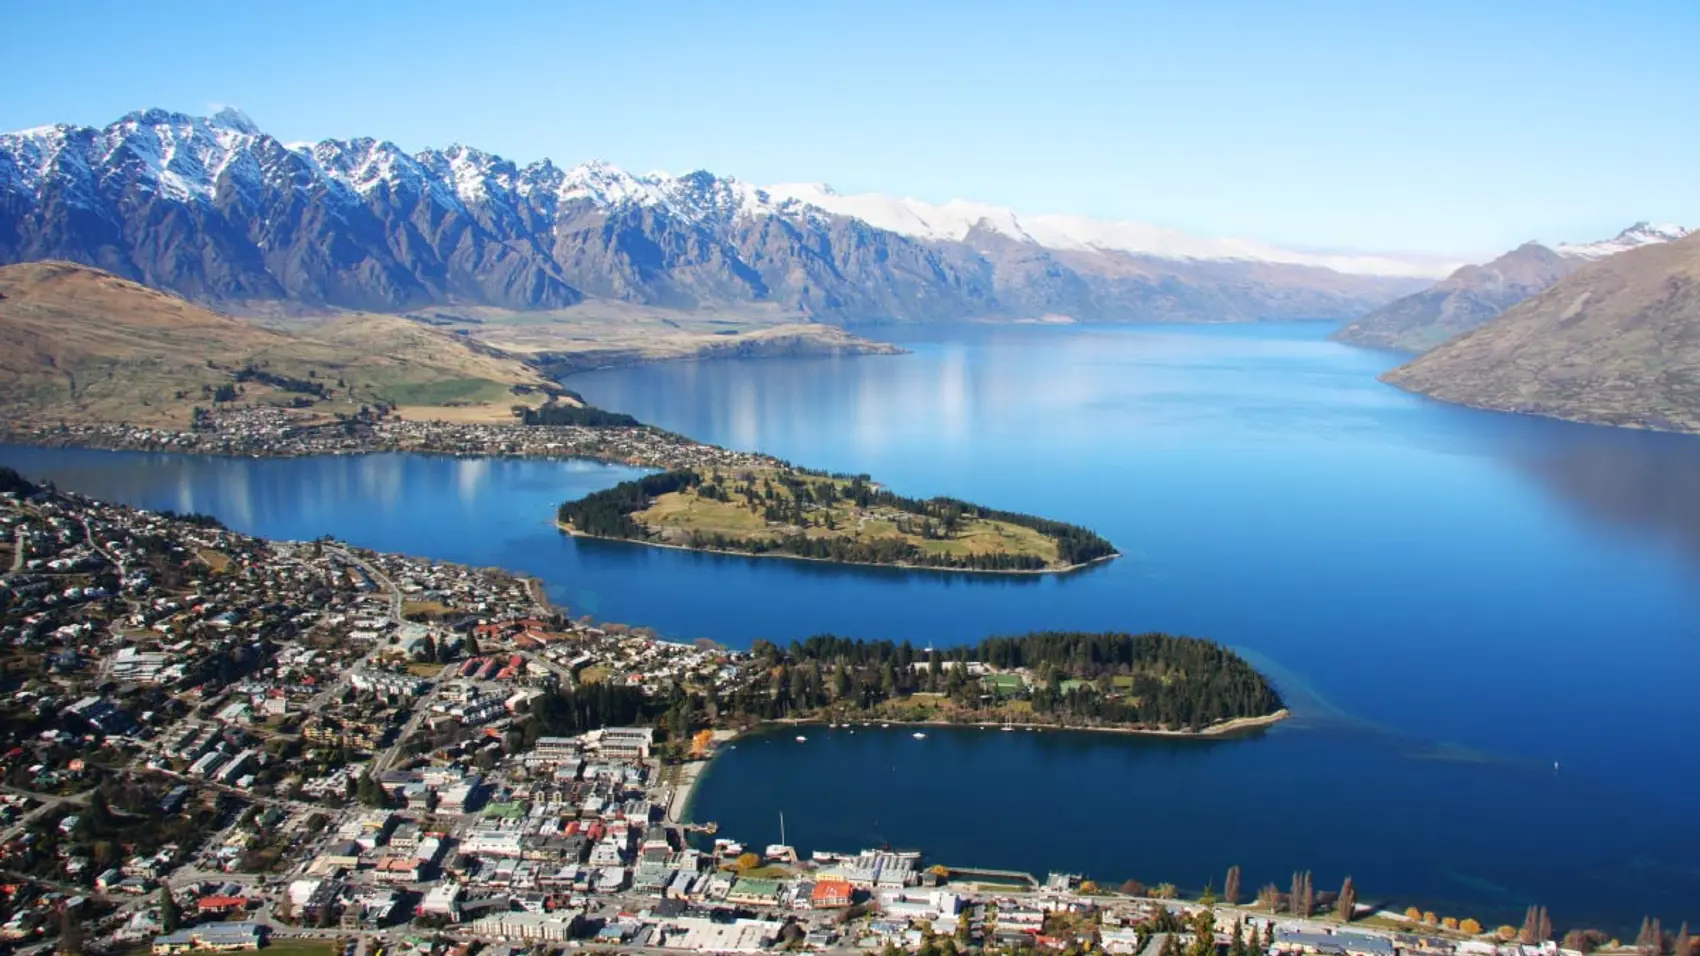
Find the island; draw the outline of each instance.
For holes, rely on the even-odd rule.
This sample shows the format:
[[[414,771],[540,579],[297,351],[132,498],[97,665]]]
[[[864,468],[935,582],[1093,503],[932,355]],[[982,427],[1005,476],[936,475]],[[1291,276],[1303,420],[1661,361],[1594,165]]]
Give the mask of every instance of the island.
[[[678,469],[626,482],[560,506],[559,527],[570,534],[697,550],[874,565],[960,571],[1038,573],[1071,571],[1118,555],[1111,543],[1086,528],[1024,514],[995,510],[951,498],[914,499],[900,496],[872,482],[866,475],[835,475],[768,460],[730,469]]]

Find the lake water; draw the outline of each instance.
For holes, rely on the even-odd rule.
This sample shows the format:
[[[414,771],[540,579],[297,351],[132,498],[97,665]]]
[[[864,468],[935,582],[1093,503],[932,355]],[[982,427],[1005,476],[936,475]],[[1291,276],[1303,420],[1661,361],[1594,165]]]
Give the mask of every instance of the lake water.
[[[701,439],[835,470],[866,471],[905,494],[944,494],[1087,524],[1117,544],[1127,557],[1069,577],[956,576],[705,555],[564,538],[549,525],[555,503],[633,474],[587,463],[477,461],[386,455],[281,462],[3,448],[0,461],[104,498],[214,513],[241,530],[296,539],[330,532],[359,544],[536,573],[571,611],[739,645],[827,631],[942,645],[1037,628],[1158,629],[1209,636],[1236,646],[1276,678],[1297,716],[1257,737],[1208,744],[1069,734],[825,732],[742,741],[706,774],[694,810],[754,844],[777,840],[779,810],[800,848],[852,849],[884,840],[954,862],[1200,885],[1238,862],[1250,887],[1310,868],[1324,887],[1351,873],[1362,891],[1497,922],[1544,902],[1559,923],[1633,928],[1643,913],[1700,919],[1700,825],[1691,812],[1700,765],[1700,439],[1623,432],[1452,408],[1402,394],[1374,381],[1394,358],[1327,342],[1325,325],[1101,328],[987,327],[901,332],[909,356],[678,364],[587,373],[566,382],[596,403]]]

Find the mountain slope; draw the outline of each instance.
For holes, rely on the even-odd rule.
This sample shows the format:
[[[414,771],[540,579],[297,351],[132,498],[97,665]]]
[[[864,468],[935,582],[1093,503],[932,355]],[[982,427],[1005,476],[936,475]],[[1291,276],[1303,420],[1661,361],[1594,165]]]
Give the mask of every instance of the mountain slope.
[[[1670,242],[1643,246],[1593,262],[1478,329],[1386,374],[1384,380],[1398,387],[1454,403],[1596,423],[1700,433],[1700,234]]]
[[[397,311],[434,306],[558,311],[590,297],[675,310],[750,309],[841,323],[1070,316],[1079,320],[1333,318],[1357,315],[1422,285],[1433,264],[1374,257],[1311,255],[1235,240],[1202,240],[1135,224],[1043,217],[1021,220],[1008,210],[957,203],[947,228],[889,221],[875,206],[849,208],[822,191],[823,206],[795,189],[765,190],[712,174],[634,176],[602,162],[563,169],[546,160],[523,166],[464,145],[414,153],[368,138],[285,145],[231,110],[207,119],[146,109],[101,129],[60,125],[0,135],[0,263],[66,258],[221,308],[275,312],[279,301],[299,311],[342,309]]]
[[[1630,226],[1611,239],[1587,244],[1560,245],[1554,249],[1532,241],[1486,264],[1463,266],[1434,287],[1394,301],[1335,332],[1336,341],[1420,354],[1487,322],[1508,308],[1545,289],[1587,263],[1631,249],[1667,242],[1688,235],[1682,227],[1641,223]]]
[[[1335,332],[1334,339],[1352,344],[1420,353],[1486,323],[1509,307],[1545,289],[1579,267],[1582,262],[1558,254],[1541,244],[1530,242],[1485,264],[1464,266],[1431,288],[1394,301]]]
[[[285,406],[301,416],[321,418],[377,402],[408,407],[409,417],[432,417],[433,409],[455,416],[509,420],[513,404],[532,404],[557,387],[524,363],[406,320],[387,316],[351,315],[317,327],[287,333],[266,329],[202,309],[183,300],[83,265],[51,261],[0,267],[0,404],[10,421],[122,421],[183,427],[195,406],[210,407],[221,385],[241,393],[220,404]]]

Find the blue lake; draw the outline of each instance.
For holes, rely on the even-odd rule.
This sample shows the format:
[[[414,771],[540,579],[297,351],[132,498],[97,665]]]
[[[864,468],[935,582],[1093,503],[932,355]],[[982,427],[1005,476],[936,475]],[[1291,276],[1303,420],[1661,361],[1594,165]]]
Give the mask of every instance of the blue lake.
[[[751,843],[776,840],[779,810],[802,848],[853,849],[869,841],[918,846],[941,860],[1200,885],[1238,862],[1250,887],[1309,868],[1323,887],[1351,872],[1362,891],[1497,922],[1544,902],[1559,923],[1633,928],[1643,913],[1700,919],[1700,824],[1690,811],[1700,768],[1700,439],[1633,433],[1456,409],[1398,393],[1374,380],[1395,358],[1326,342],[1326,325],[1107,328],[985,327],[892,331],[909,356],[669,364],[575,375],[566,383],[594,402],[706,441],[769,452],[811,466],[870,473],[905,494],[944,494],[1082,523],[1112,539],[1127,556],[1077,575],[1009,578],[874,570],[688,553],[563,538],[549,525],[555,503],[633,475],[626,469],[576,462],[476,461],[393,455],[279,461],[1,448],[0,462],[92,494],[146,506],[208,511],[245,531],[294,539],[331,533],[359,544],[535,573],[571,611],[739,645],[827,631],[942,645],[1037,628],[1158,629],[1209,636],[1234,645],[1275,676],[1297,717],[1256,738],[1208,744],[1077,735],[939,732],[924,740],[866,732],[751,739],[725,755],[706,776],[695,809]]]

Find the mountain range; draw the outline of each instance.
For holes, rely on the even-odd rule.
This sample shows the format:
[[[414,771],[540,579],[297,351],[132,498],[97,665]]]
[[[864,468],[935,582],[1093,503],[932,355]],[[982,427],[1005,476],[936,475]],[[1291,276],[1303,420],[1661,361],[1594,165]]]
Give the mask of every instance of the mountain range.
[[[1461,334],[1480,327],[1510,307],[1546,289],[1587,264],[1626,251],[1682,238],[1689,232],[1678,226],[1639,222],[1608,240],[1583,244],[1562,244],[1552,248],[1532,241],[1484,264],[1463,266],[1432,287],[1394,301],[1339,329],[1334,338],[1354,344],[1417,353],[1425,352]]]
[[[1481,327],[1457,337],[1384,376],[1388,383],[1445,401],[1498,410],[1529,413],[1586,422],[1673,431],[1700,432],[1700,233],[1666,242],[1645,244],[1587,262],[1543,291],[1510,308]]]
[[[593,298],[677,310],[748,310],[845,324],[973,319],[1173,320],[1350,319],[1427,285],[1451,266],[1428,259],[1304,252],[1237,240],[1206,240],[1148,226],[1055,216],[1023,217],[1000,207],[839,195],[824,186],[794,184],[765,189],[706,172],[634,175],[600,161],[562,169],[547,159],[523,165],[467,146],[408,153],[391,143],[367,138],[284,144],[232,109],[207,118],[146,109],[101,128],[61,124],[0,135],[0,262],[69,259],[230,311],[254,309],[403,311],[428,306],[484,307],[517,311],[561,309]]]

